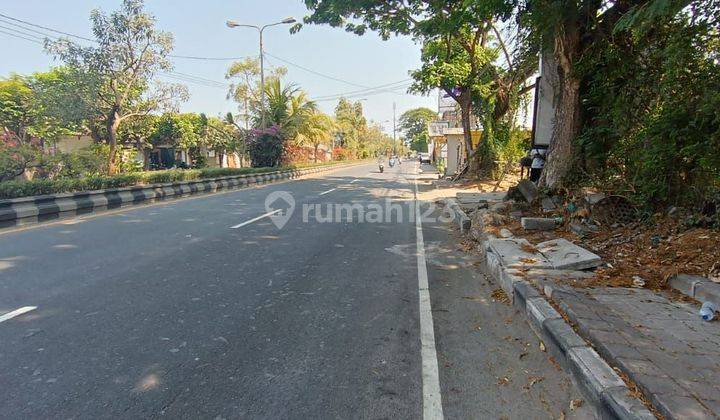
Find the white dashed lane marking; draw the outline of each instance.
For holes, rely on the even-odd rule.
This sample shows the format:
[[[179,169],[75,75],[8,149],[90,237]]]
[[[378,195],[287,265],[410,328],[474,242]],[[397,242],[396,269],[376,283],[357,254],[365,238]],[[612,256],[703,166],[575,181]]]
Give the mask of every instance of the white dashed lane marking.
[[[4,322],[16,317],[37,309],[37,307],[33,306],[26,306],[0,316],[0,323]]]

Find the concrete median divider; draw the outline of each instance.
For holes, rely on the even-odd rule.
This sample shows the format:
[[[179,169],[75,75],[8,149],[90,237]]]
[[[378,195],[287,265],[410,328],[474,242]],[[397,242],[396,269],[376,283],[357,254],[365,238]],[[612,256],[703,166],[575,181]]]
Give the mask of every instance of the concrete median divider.
[[[209,194],[224,190],[237,189],[298,178],[314,174],[366,164],[367,160],[345,164],[338,164],[301,169],[291,169],[262,173],[235,175],[201,180],[145,185],[69,193],[64,193],[0,200],[0,231],[16,227],[70,218],[103,211],[185,197],[198,194]]]

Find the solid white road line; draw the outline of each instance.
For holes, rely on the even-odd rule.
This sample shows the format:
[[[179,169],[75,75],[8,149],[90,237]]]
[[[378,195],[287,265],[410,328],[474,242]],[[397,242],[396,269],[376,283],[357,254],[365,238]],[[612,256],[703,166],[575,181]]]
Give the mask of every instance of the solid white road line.
[[[26,306],[0,316],[0,323],[4,322],[13,318],[34,310],[38,308],[34,306]]]
[[[326,191],[319,194],[319,196],[322,196],[334,191],[338,189],[337,188],[333,188],[331,189]]]
[[[421,347],[422,373],[423,403],[423,420],[443,420],[443,414],[442,401],[439,382],[439,374],[430,297],[422,225],[422,215],[418,198],[417,176],[414,181],[415,205],[415,217],[419,300],[420,331]]]
[[[247,225],[255,222],[262,219],[273,215],[281,211],[282,211],[282,209],[278,209],[267,213],[239,224],[234,226],[230,227],[232,229],[236,229]]]

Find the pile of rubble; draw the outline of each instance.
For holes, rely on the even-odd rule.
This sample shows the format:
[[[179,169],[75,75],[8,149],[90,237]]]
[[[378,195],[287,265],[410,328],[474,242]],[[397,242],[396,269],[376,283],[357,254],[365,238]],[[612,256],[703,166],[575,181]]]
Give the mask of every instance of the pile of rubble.
[[[522,181],[505,196],[497,193],[458,193],[455,201],[467,216],[466,230],[474,240],[480,241],[488,235],[504,239],[523,237],[538,248],[544,243],[558,239],[570,241],[583,250],[600,256],[604,262],[597,265],[592,277],[583,282],[582,286],[642,287],[654,290],[667,288],[669,279],[680,274],[700,275],[720,283],[720,259],[717,255],[717,249],[720,244],[720,232],[703,228],[688,228],[679,212],[673,207],[668,214],[656,216],[653,224],[636,222],[636,212],[630,203],[622,197],[591,192],[572,199],[542,196],[534,184],[528,181]]]

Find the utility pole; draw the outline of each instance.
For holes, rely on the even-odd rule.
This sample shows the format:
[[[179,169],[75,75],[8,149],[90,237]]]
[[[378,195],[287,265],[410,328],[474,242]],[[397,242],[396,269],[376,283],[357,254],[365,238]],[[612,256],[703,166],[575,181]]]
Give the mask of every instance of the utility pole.
[[[394,154],[397,154],[396,130],[396,104],[397,103],[393,102],[393,144]]]
[[[229,28],[244,27],[255,28],[259,33],[259,52],[261,87],[261,128],[265,129],[265,89],[264,66],[263,32],[267,28],[273,26],[284,24],[291,24],[297,21],[293,17],[288,17],[279,22],[264,25],[262,27],[254,25],[245,24],[241,24],[231,20],[227,20],[226,24]]]

